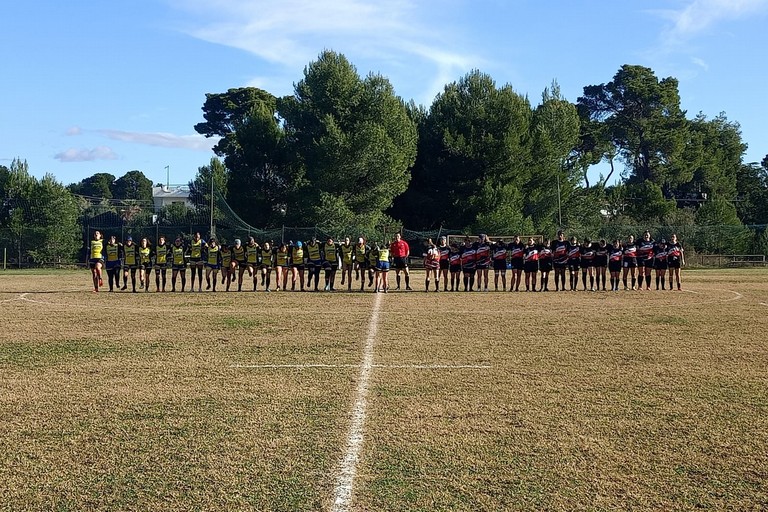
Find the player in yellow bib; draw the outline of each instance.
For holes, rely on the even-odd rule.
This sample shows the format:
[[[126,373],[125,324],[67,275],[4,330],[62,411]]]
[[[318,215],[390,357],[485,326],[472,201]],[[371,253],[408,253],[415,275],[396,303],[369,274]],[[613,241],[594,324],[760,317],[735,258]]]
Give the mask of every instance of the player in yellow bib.
[[[377,262],[376,266],[375,287],[374,291],[379,292],[388,293],[388,273],[390,266],[389,256],[390,252],[389,248],[391,244],[382,242],[379,246]]]
[[[169,248],[167,245],[165,236],[160,235],[159,239],[154,251],[154,266],[155,274],[156,292],[160,291],[165,292],[167,276],[166,277],[167,272],[168,262],[170,258],[169,253]]]
[[[139,259],[139,269],[140,289],[144,289],[147,293],[149,290],[149,274],[151,270],[151,258],[152,250],[148,240],[145,236],[140,241],[139,247],[137,251]]]
[[[292,274],[292,282],[291,291],[295,291],[295,287],[298,275],[300,286],[300,290],[304,292],[304,251],[303,244],[300,240],[295,243],[290,245],[290,254]]]
[[[339,259],[340,251],[338,247],[334,242],[332,238],[328,237],[327,242],[322,247],[322,264],[325,271],[325,291],[335,291],[335,276],[339,266]]]
[[[112,292],[115,288],[120,289],[120,268],[122,252],[122,246],[117,241],[115,235],[111,235],[108,242],[105,247],[106,263],[106,269],[108,277],[109,291]]]
[[[281,243],[275,253],[275,268],[277,284],[276,290],[279,291],[286,288],[290,264],[290,253],[287,244]]]
[[[273,248],[269,241],[265,241],[261,247],[259,254],[259,265],[261,276],[261,284],[265,289],[266,292],[270,292],[271,279],[271,275],[275,257]],[[279,281],[278,286],[279,288]]]
[[[204,264],[203,253],[206,242],[201,237],[200,233],[196,232],[193,237],[192,241],[189,244],[189,263],[191,271],[191,291],[195,291],[195,278],[198,277],[198,292],[202,291],[203,271]]]
[[[218,272],[221,266],[221,248],[217,243],[215,237],[211,236],[206,246],[204,255],[206,268],[206,290],[210,290],[212,285],[214,293],[216,290],[216,286],[218,278]],[[213,279],[211,281],[211,274],[213,275]]]
[[[172,276],[171,280],[172,288],[172,292],[176,292],[176,279],[179,274],[181,274],[181,291],[184,292],[186,281],[186,249],[180,236],[175,239],[170,251],[172,270]]]
[[[345,237],[344,241],[338,246],[341,256],[341,283],[342,287],[347,281],[348,291],[351,291],[352,283],[351,284],[352,271],[354,264],[354,247],[349,237]]]
[[[136,293],[136,271],[139,266],[139,258],[136,244],[133,241],[132,237],[129,234],[126,238],[123,248],[124,261],[123,262],[123,280],[124,284],[121,290],[126,290],[127,286],[129,271],[131,277],[132,291]]]
[[[226,284],[226,289],[228,292],[231,280],[231,274],[232,252],[230,246],[222,239],[220,243],[221,264],[222,280],[221,285]]]
[[[89,253],[89,267],[92,273],[93,291],[98,293],[99,287],[103,285],[102,274],[102,269],[104,262],[103,254],[104,250],[104,244],[101,232],[97,229],[93,235],[93,239],[90,241],[88,249]]]

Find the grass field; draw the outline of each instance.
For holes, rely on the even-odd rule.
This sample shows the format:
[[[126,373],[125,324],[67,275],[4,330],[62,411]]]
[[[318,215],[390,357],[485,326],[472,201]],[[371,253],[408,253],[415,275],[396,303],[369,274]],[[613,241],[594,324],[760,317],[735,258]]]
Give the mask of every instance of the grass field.
[[[448,293],[184,293],[90,293],[88,272],[0,272],[0,510],[462,510],[767,510],[768,501],[768,272],[762,270],[684,271],[684,292]],[[353,473],[350,503],[333,506],[340,493],[340,475]]]

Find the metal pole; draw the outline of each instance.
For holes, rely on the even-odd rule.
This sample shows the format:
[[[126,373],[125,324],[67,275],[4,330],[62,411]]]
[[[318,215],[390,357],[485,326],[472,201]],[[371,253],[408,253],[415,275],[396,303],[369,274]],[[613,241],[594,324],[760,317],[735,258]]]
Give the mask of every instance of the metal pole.
[[[3,252],[3,270],[6,270],[7,268],[7,249],[8,248],[4,247]]]
[[[165,168],[167,172],[167,181],[166,188],[169,188],[170,186],[170,175],[169,166],[168,164]]]
[[[557,175],[557,184],[558,206],[558,219],[559,229],[562,229],[562,221],[561,200],[561,196],[560,181],[559,172]]]
[[[210,232],[211,236],[215,236],[214,215],[214,170],[212,165],[211,168],[211,190],[210,223]]]

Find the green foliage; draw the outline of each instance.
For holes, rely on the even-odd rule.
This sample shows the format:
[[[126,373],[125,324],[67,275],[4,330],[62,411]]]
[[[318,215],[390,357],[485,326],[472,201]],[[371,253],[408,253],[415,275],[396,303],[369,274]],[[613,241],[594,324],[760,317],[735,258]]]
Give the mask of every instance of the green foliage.
[[[124,176],[117,179],[114,184],[113,190],[114,198],[118,199],[151,202],[153,201],[152,188],[152,184],[151,180],[147,179],[141,171],[135,170],[127,172]]]
[[[676,207],[675,201],[665,199],[662,189],[659,185],[651,181],[647,181],[640,183],[631,183],[626,186],[626,213],[638,221],[648,223],[658,223],[672,212]]]
[[[72,193],[85,196],[109,199],[113,199],[113,188],[116,179],[114,175],[107,173],[97,173],[92,176],[85,179],[77,183],[69,185],[68,188]]]
[[[72,194],[50,174],[39,180],[30,175],[27,163],[15,159],[9,168],[0,168],[0,191],[3,203],[0,218],[0,228],[7,230],[11,237],[11,244],[20,251],[23,247],[36,263],[67,262],[75,260],[77,251],[81,247],[78,203]]]
[[[295,94],[278,101],[279,111],[284,121],[293,182],[298,185],[286,193],[286,222],[322,223],[332,221],[327,216],[328,211],[337,211],[345,217],[364,217],[374,224],[383,221],[385,210],[391,206],[394,197],[404,192],[410,179],[409,169],[414,161],[416,153],[416,128],[403,101],[396,96],[388,79],[372,73],[362,80],[353,65],[342,55],[326,50],[304,70],[304,78],[296,84]]]
[[[749,245],[750,239],[750,233],[742,224],[737,215],[735,206],[729,201],[719,197],[715,197],[703,203],[696,213],[696,222],[698,226],[711,228],[709,229],[702,229],[696,242],[699,250],[706,252],[738,254],[744,252]]]
[[[189,201],[196,206],[199,214],[210,218],[212,199],[211,193],[213,188],[214,194],[213,199],[217,198],[216,193],[226,197],[228,176],[227,171],[220,159],[214,157],[207,166],[199,167],[194,180],[189,183]],[[223,213],[214,205],[214,222],[223,218]]]
[[[651,69],[640,66],[623,65],[611,81],[605,84],[584,87],[584,95],[578,99],[579,109],[587,119],[604,124],[608,138],[625,161],[630,172],[629,181],[635,183],[650,180],[662,187],[676,186],[691,179],[692,170],[689,164],[682,158],[688,136],[688,123],[681,108],[677,79],[670,77],[658,80]],[[599,134],[594,145],[599,146]]]
[[[420,128],[419,150],[422,156],[413,171],[414,183],[407,195],[398,204],[399,208],[420,202],[419,216],[408,216],[404,220],[420,228],[428,228],[440,225],[463,228],[473,225],[476,221],[486,223],[500,210],[508,211],[523,204],[515,204],[516,194],[508,191],[522,190],[531,177],[530,127],[532,114],[529,102],[507,85],[497,88],[491,77],[478,71],[473,71],[458,81],[447,85],[434,101]],[[500,203],[490,203],[491,197]]]
[[[737,201],[736,206],[738,217],[746,224],[768,224],[768,167],[766,158],[762,167],[754,164],[741,165],[738,170],[736,176]]]

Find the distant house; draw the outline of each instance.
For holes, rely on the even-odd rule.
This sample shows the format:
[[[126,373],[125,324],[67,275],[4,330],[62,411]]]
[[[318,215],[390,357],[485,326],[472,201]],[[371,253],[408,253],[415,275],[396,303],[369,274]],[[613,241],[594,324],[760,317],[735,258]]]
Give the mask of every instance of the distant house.
[[[153,196],[154,206],[156,210],[160,209],[165,206],[168,206],[172,204],[184,204],[189,207],[193,206],[189,199],[189,186],[160,186],[158,187],[153,187]]]

